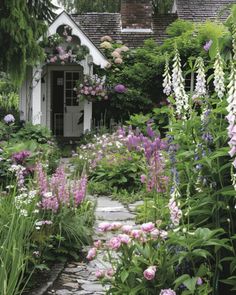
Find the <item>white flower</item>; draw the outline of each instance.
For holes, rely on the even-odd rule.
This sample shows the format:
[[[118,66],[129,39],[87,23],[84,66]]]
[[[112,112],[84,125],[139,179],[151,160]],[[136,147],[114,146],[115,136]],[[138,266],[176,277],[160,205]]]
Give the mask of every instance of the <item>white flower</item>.
[[[180,56],[177,48],[176,47],[175,54],[173,61],[174,61],[172,75],[172,84],[176,102],[176,114],[180,116],[181,114],[183,119],[186,119],[186,116],[189,109],[190,108],[189,103],[189,98],[185,91],[184,84],[184,79],[182,75],[181,62]]]
[[[224,97],[225,87],[225,80],[223,68],[223,61],[221,56],[218,50],[216,57],[216,59],[214,63],[214,81],[213,81],[215,88],[215,90],[219,98],[222,99],[223,95]]]
[[[165,68],[163,76],[164,80],[163,78],[163,83],[162,85],[164,89],[163,88],[163,93],[167,95],[168,97],[171,93],[172,84],[171,81],[171,77],[170,73],[169,64],[168,60],[166,60]]]
[[[45,192],[43,196],[46,198],[51,198],[53,196],[52,192],[47,192],[46,194]]]
[[[202,58],[200,57],[198,57],[196,62],[197,70],[197,76],[196,80],[197,80],[195,88],[195,97],[204,97],[206,94],[207,93],[206,88],[206,80],[205,73],[204,62]]]
[[[28,214],[27,210],[23,209],[20,210],[20,215],[26,217],[28,216]]]

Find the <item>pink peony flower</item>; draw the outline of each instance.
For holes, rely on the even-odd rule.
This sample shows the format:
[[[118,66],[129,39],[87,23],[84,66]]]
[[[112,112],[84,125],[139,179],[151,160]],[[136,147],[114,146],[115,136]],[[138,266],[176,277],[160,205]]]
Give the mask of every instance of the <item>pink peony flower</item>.
[[[155,225],[151,222],[143,224],[142,223],[141,229],[145,232],[151,232],[153,229],[154,231]]]
[[[131,236],[132,237],[136,239],[139,239],[141,237],[142,233],[142,231],[140,230],[132,230],[130,234]]]
[[[121,245],[121,241],[119,237],[113,237],[108,243],[108,247],[114,250],[115,250],[119,249]]]
[[[94,247],[98,249],[102,247],[102,241],[100,240],[94,242]]]
[[[144,276],[146,280],[153,280],[155,278],[156,270],[156,266],[149,266],[143,273]]]
[[[97,249],[94,247],[95,248],[91,248],[88,252],[87,256],[85,257],[89,260],[92,260],[96,257],[97,253]]]
[[[131,225],[124,225],[122,228],[122,232],[126,234],[130,234],[133,228]]]
[[[118,222],[114,222],[110,225],[110,229],[113,230],[117,230],[121,228],[122,227],[122,223]]]
[[[96,270],[95,274],[96,278],[100,279],[104,277],[106,273],[105,270]]]
[[[131,241],[130,237],[126,234],[121,234],[117,237],[120,239],[121,243],[126,244],[127,244]]]
[[[107,272],[107,276],[112,277],[114,275],[115,271],[112,269],[108,269]]]
[[[157,239],[159,237],[160,233],[161,232],[157,229],[153,229],[155,230],[152,230],[150,234],[152,235],[150,236],[154,239]]]
[[[111,224],[108,222],[103,222],[101,223],[100,223],[98,227],[100,231],[105,232],[110,230],[111,228]]]

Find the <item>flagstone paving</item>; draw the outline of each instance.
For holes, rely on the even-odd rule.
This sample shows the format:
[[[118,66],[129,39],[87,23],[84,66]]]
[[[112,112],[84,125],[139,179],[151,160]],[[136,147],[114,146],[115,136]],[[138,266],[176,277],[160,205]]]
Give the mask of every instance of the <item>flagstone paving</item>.
[[[91,294],[96,295],[105,294],[105,288],[100,284],[95,275],[96,269],[104,268],[104,264],[101,263],[102,258],[103,254],[99,254],[96,259],[87,263],[85,262],[73,262],[68,264],[57,280],[52,288],[49,289],[45,295],[89,295]],[[135,214],[134,211],[135,207],[141,203],[131,204],[127,209],[124,205],[119,202],[107,197],[97,197],[99,198],[89,197],[96,201],[97,205],[95,213],[96,217],[96,221],[94,227],[94,235],[93,239],[95,240],[99,239],[103,240],[107,240],[111,238],[112,233],[103,233],[98,230],[98,224],[103,221],[116,222],[121,222],[123,225],[128,224],[134,225]],[[84,251],[87,252],[88,248],[84,248]]]

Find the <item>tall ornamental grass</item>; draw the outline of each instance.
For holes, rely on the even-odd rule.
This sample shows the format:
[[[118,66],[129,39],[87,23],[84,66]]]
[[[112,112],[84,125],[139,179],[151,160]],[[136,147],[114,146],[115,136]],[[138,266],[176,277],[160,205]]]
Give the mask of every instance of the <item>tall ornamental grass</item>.
[[[29,204],[28,210],[21,211],[16,208],[14,200],[15,200],[15,192],[0,195],[0,271],[0,295],[10,295],[23,294],[24,276],[27,266],[29,257],[29,241],[35,222],[34,214],[30,214],[35,207],[35,203]]]

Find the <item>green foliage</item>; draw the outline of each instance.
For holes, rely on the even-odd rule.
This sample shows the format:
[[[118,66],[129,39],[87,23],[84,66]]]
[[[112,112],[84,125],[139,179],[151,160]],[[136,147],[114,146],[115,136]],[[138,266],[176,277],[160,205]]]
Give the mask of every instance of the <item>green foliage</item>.
[[[1,5],[0,12],[0,49],[1,53],[0,58],[0,70],[10,74],[15,84],[20,84],[24,76],[27,65],[34,65],[39,61],[43,59],[43,51],[38,44],[38,40],[45,32],[47,27],[44,22],[48,18],[52,18],[54,14],[52,13],[53,6],[49,0],[33,1],[20,0],[16,2],[15,0],[4,0]]]

